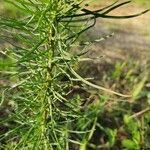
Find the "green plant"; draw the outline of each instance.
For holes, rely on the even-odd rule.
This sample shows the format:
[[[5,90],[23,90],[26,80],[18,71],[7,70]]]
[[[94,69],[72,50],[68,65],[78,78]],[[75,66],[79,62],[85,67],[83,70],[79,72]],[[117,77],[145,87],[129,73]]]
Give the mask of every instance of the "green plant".
[[[54,149],[58,150],[67,149],[73,149],[72,146],[79,148],[82,150],[86,149],[87,146],[92,137],[96,127],[99,114],[103,111],[103,103],[98,103],[96,107],[92,105],[84,107],[83,105],[86,100],[86,98],[77,93],[81,90],[87,94],[86,85],[121,96],[125,96],[91,83],[76,73],[75,69],[80,61],[79,57],[85,53],[84,50],[73,55],[72,50],[80,34],[94,26],[98,17],[119,19],[135,17],[148,11],[129,16],[111,16],[106,14],[121,6],[130,2],[129,1],[118,4],[115,3],[105,8],[95,11],[91,11],[84,8],[83,0],[43,0],[39,1],[35,0],[21,0],[17,1],[5,0],[14,6],[24,14],[21,18],[13,18],[1,17],[0,22],[1,37],[5,41],[11,44],[14,48],[8,47],[3,54],[13,60],[12,62],[11,71],[4,67],[2,72],[0,73],[15,76],[15,80],[11,81],[11,84],[2,91],[1,102],[1,106],[9,109],[9,113],[4,112],[0,120],[2,129],[0,137],[1,145],[1,149]],[[113,146],[115,139],[116,131],[108,130],[107,133],[110,142],[110,146]],[[92,25],[90,21],[93,21]]]

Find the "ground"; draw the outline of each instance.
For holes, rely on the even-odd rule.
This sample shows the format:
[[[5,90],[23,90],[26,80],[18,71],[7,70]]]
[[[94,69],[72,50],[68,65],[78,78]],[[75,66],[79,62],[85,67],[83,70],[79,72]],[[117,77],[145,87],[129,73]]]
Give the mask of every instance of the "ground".
[[[105,39],[107,40],[103,40],[100,42],[96,42],[89,46],[87,46],[88,54],[87,52],[88,57],[95,58],[100,57],[100,58],[93,61],[95,63],[90,63],[91,67],[91,72],[89,68],[88,67],[88,71],[92,76],[94,75],[96,77],[101,75],[101,72],[104,72],[105,69],[113,67],[114,62],[115,63],[121,62],[125,62],[129,65],[132,61],[133,62],[141,65],[138,66],[143,66],[149,70],[150,52],[150,33],[149,26],[150,18],[150,14],[148,11],[148,13],[138,17],[125,20],[119,20],[98,19],[96,25],[86,33],[85,40],[82,41],[84,41],[88,40],[89,41],[93,41],[93,39],[98,39],[102,37],[106,37],[109,35],[113,35],[108,38]],[[110,14],[117,15],[127,15],[136,13],[145,9],[147,9],[146,8],[140,5],[140,7],[138,4],[133,7],[133,3],[131,6],[127,6],[123,9],[119,9],[112,13]],[[89,9],[96,9],[100,7],[97,3],[93,6],[89,6]],[[97,71],[94,73],[92,73],[94,67]]]

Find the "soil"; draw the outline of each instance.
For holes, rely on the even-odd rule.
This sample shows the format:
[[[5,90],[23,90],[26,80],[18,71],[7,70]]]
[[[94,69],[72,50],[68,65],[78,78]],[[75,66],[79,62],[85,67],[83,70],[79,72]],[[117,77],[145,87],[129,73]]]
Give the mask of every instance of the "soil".
[[[96,25],[92,28],[86,32],[86,35],[84,40],[82,41],[93,41],[94,39],[98,39],[102,37],[106,38],[106,39],[99,42],[94,43],[86,48],[88,50],[87,57],[93,58],[93,61],[81,65],[81,69],[83,70],[82,75],[85,77],[92,77],[100,79],[103,75],[111,70],[116,62],[122,62],[126,61],[127,63],[132,61],[136,63],[137,61],[141,66],[148,67],[149,69],[150,55],[150,30],[149,26],[150,20],[150,12],[138,17],[125,20],[121,19],[122,20],[102,19],[98,19]],[[144,10],[146,8],[142,8],[138,6],[131,7],[128,7],[130,6],[126,7],[122,10],[120,9],[113,13],[113,15],[127,15],[136,13]],[[110,36],[113,32],[113,36],[108,37]],[[97,4],[94,8],[98,7]],[[94,9],[92,8],[87,8],[90,9]]]
[[[86,33],[88,37],[89,41],[91,39],[96,39],[104,36],[104,37],[113,33],[114,35],[101,42],[94,44],[90,47],[90,55],[88,56],[96,56],[101,55],[105,56],[106,59],[119,59],[126,60],[127,58],[136,59],[143,61],[149,61],[150,59],[150,30],[149,26],[150,20],[150,12],[138,17],[125,20],[115,20],[109,19],[111,20],[105,19],[98,19],[96,25]],[[127,15],[132,14],[143,11],[146,8],[142,8],[138,6],[134,6],[134,8],[131,4],[131,6],[125,7],[125,9],[119,9],[113,13],[110,14],[115,15]],[[98,7],[97,5],[93,7]]]

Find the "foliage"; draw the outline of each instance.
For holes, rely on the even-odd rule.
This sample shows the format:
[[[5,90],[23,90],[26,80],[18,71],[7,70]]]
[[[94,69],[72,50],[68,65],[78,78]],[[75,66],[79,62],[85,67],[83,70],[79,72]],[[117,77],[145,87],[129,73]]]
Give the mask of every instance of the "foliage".
[[[39,1],[35,0],[22,0],[16,1],[6,0],[6,2],[16,7],[17,11],[19,9],[22,14],[16,18],[8,18],[4,16],[1,17],[0,22],[1,39],[11,45],[1,52],[5,62],[8,59],[10,63],[2,68],[1,74],[14,78],[9,80],[12,82],[2,90],[1,103],[1,120],[0,118],[1,128],[0,134],[1,149],[45,149],[43,150],[52,149],[60,150],[65,149],[79,149],[84,150],[90,147],[96,148],[100,146],[112,147],[115,145],[115,141],[117,134],[117,130],[110,127],[104,128],[101,121],[104,111],[104,108],[107,103],[107,99],[97,93],[96,97],[89,97],[88,86],[91,86],[98,89],[121,96],[123,95],[109,90],[89,82],[88,79],[84,79],[75,72],[76,67],[80,61],[80,56],[87,52],[83,51],[72,53],[73,49],[79,47],[75,44],[80,34],[94,26],[98,17],[118,19],[135,17],[144,13],[148,10],[138,14],[127,16],[114,16],[108,15],[108,13],[121,6],[131,2],[114,3],[107,7],[95,11],[91,11],[84,8],[83,0],[43,0]],[[95,131],[100,131],[104,137],[108,140],[105,145],[105,141],[101,142],[99,146],[98,143],[92,144]],[[130,141],[125,140],[122,145],[126,147],[127,143],[134,144]],[[116,72],[117,76],[121,73]],[[135,136],[133,133],[133,140]]]

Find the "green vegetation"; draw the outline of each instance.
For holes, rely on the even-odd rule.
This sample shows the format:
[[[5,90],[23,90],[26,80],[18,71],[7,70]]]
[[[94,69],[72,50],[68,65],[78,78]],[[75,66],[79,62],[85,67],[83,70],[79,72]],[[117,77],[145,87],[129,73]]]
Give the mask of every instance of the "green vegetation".
[[[125,19],[141,15],[148,11],[129,16],[109,16],[108,13],[121,6],[129,2],[119,4],[115,3],[106,8],[101,9],[96,12],[84,9],[85,6],[82,0],[44,0],[40,1],[32,0],[28,0],[12,1],[6,0],[7,3],[15,7],[14,14],[4,15],[0,18],[0,36],[5,50],[1,50],[0,73],[1,77],[10,83],[2,83],[0,109],[0,149],[13,150],[31,149],[40,150],[71,150],[78,149],[82,150],[91,149],[121,149],[121,148],[137,150],[143,148],[150,148],[149,142],[149,129],[148,125],[150,118],[147,112],[149,111],[149,101],[148,103],[149,93],[144,85],[147,83],[148,77],[147,70],[144,71],[140,78],[136,73],[136,69],[133,70],[134,66],[130,68],[126,63],[117,63],[112,71],[102,82],[112,82],[117,83],[122,82],[129,87],[126,91],[133,93],[133,97],[121,94],[123,88],[120,87],[120,92],[115,92],[97,85],[89,78],[82,78],[78,73],[79,64],[85,59],[89,61],[89,58],[84,58],[84,54],[88,53],[83,49],[79,51],[75,50],[82,46],[78,42],[80,35],[90,28],[94,26],[96,22],[96,18],[103,17],[101,18]],[[130,91],[133,83],[137,86],[133,88],[133,92]],[[143,124],[146,129],[144,132],[143,128]],[[86,42],[82,45],[88,46]],[[141,107],[134,110],[136,106]],[[99,40],[92,40],[94,42]],[[130,64],[137,66],[136,64]]]
[[[142,6],[146,7],[150,7],[150,5],[149,0],[134,0],[134,2],[140,4]]]

